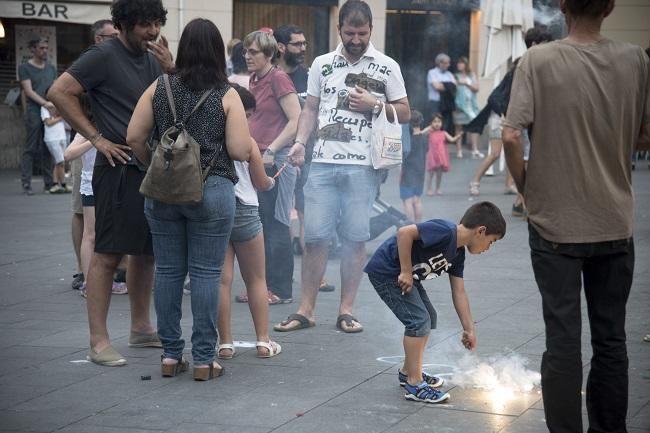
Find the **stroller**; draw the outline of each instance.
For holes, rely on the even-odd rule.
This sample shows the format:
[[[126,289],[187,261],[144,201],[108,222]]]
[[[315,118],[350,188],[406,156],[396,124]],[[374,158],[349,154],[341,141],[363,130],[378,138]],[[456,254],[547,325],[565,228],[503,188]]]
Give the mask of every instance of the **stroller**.
[[[373,240],[390,228],[393,227],[397,228],[414,223],[406,217],[406,215],[388,203],[382,200],[378,196],[372,206],[373,210],[376,214],[370,218],[370,240]],[[329,244],[329,259],[336,259],[340,257],[340,243],[337,235],[335,233]]]
[[[391,227],[397,228],[414,223],[408,219],[406,215],[388,203],[382,200],[378,196],[373,204],[372,208],[378,214],[370,218],[370,239],[372,240],[376,238]]]

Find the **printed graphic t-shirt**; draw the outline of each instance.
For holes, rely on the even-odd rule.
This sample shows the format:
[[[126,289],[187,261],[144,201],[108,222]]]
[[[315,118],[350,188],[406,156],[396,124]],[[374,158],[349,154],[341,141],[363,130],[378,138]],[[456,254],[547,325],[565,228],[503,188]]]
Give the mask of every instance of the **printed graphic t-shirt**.
[[[397,62],[380,52],[370,43],[364,55],[355,64],[350,64],[342,53],[343,47],[340,43],[336,50],[316,58],[310,68],[307,94],[320,99],[318,118],[318,135],[313,152],[312,162],[343,164],[372,165],[369,157],[372,122],[373,117],[371,113],[354,112],[349,109],[349,95],[357,85],[366,89],[373,95],[383,101],[395,101],[407,96],[401,71]]]
[[[412,270],[413,280],[420,281],[435,278],[446,272],[453,276],[463,278],[465,251],[464,247],[457,248],[457,225],[447,220],[435,219],[416,224],[420,236],[420,240],[415,240],[411,250]],[[396,236],[392,236],[385,241],[375,252],[363,271],[370,274],[377,274],[391,278],[397,279],[401,271]]]

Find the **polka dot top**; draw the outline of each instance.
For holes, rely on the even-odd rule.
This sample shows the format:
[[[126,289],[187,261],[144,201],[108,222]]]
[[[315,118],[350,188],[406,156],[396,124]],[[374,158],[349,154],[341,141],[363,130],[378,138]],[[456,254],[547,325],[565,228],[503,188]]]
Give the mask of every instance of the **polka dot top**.
[[[226,84],[214,90],[200,108],[190,117],[185,126],[187,130],[200,146],[200,154],[201,166],[204,171],[209,165],[218,150],[218,157],[209,174],[225,177],[236,183],[238,180],[233,162],[226,151],[225,140],[226,116],[223,108],[222,99],[230,86]],[[203,90],[194,91],[189,89],[176,75],[169,75],[169,79],[178,119],[185,119],[197,103],[204,92]],[[173,117],[165,91],[164,81],[160,76],[153,97],[153,106],[155,123],[157,130],[158,139],[169,127],[173,126]]]

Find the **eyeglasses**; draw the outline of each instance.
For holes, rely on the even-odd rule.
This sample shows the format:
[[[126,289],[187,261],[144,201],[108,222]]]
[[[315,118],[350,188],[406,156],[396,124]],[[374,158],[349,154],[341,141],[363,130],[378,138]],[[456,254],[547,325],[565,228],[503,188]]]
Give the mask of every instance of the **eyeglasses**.
[[[258,54],[262,53],[262,51],[250,48],[245,50],[245,53],[252,57],[257,55]]]
[[[306,48],[308,44],[307,43],[306,41],[300,41],[296,42],[288,42],[287,45],[289,45],[297,47],[304,47]]]
[[[104,38],[104,39],[109,38],[116,38],[118,35],[118,33],[113,33],[111,34],[98,34],[97,36]]]

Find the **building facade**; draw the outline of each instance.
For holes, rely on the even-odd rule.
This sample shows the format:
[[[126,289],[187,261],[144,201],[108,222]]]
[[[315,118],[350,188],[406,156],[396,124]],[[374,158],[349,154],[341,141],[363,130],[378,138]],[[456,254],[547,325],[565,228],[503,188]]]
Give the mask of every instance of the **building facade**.
[[[486,0],[367,0],[373,12],[372,42],[379,49],[397,60],[401,66],[412,105],[417,108],[426,106],[426,73],[438,53],[445,52],[453,59],[467,55],[472,70],[478,71],[487,36],[481,22],[481,9]],[[110,0],[35,1],[3,0],[0,5],[0,103],[4,100],[10,89],[17,87],[16,67],[30,56],[26,43],[37,34],[50,37],[50,60],[61,74],[92,41],[90,26],[96,20],[110,18]],[[163,31],[174,54],[184,25],[195,17],[211,19],[219,28],[225,41],[234,38],[242,39],[248,32],[264,27],[273,28],[286,23],[297,24],[304,28],[308,42],[306,61],[310,63],[314,57],[333,49],[338,43],[338,6],[345,0],[162,0],[168,11],[168,19]],[[605,22],[604,31],[607,37],[637,44],[644,47],[650,46],[650,0],[617,0],[615,11]],[[0,168],[18,168],[24,137],[21,107],[0,104]],[[560,36],[563,31],[563,21],[558,9],[559,0],[534,0],[536,22],[548,25]],[[484,97],[491,84],[489,79],[480,94]]]

